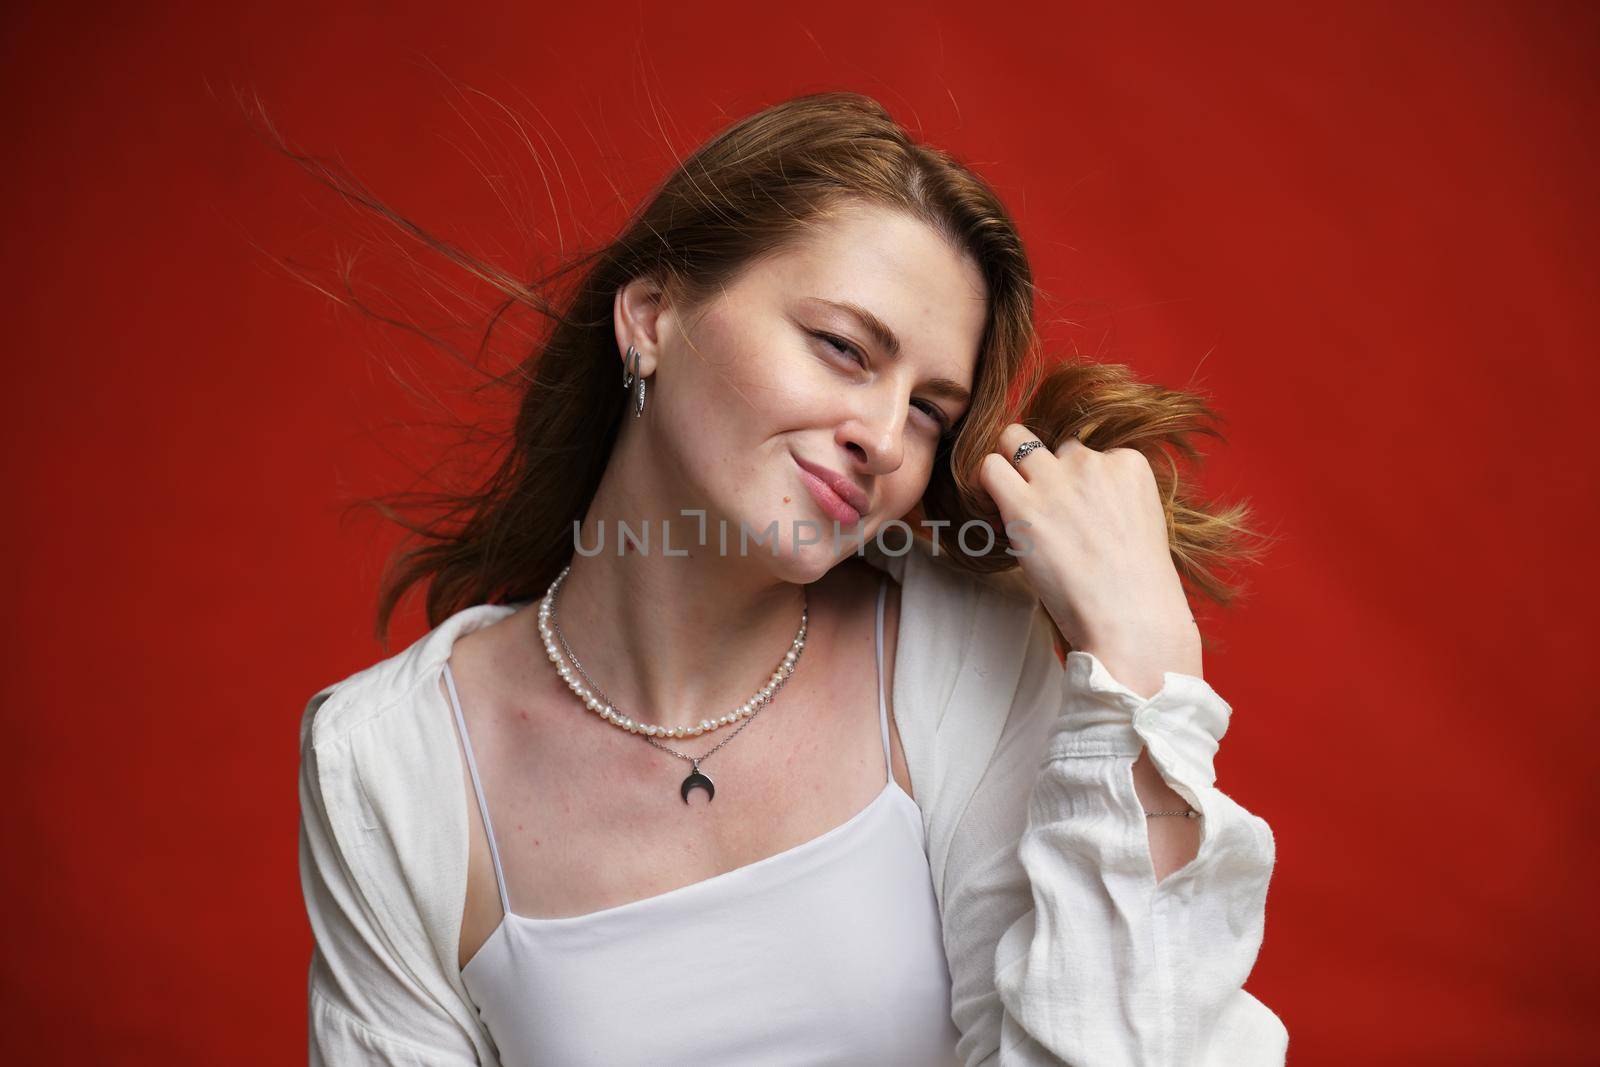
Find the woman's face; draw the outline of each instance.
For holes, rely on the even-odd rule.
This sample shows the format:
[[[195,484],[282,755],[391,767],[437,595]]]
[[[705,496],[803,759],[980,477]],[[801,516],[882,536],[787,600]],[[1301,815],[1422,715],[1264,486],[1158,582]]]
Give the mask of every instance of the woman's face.
[[[710,301],[680,319],[670,304],[659,308],[649,339],[655,358],[644,417],[637,421],[666,498],[706,510],[706,545],[719,552],[718,521],[727,522],[727,555],[740,556],[740,522],[754,535],[742,554],[796,583],[813,581],[854,551],[889,521],[904,516],[925,492],[940,439],[967,410],[986,313],[985,283],[973,264],[924,223],[890,209],[852,204],[814,226],[804,241],[752,266]],[[905,534],[886,533],[884,544],[898,551]],[[776,522],[776,542],[756,542]]]

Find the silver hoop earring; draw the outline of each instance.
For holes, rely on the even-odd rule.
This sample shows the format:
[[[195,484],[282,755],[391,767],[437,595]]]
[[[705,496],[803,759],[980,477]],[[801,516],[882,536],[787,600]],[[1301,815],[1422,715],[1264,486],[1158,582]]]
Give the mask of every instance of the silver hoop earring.
[[[647,383],[645,377],[641,376],[638,379],[636,396],[635,413],[636,418],[642,416],[645,404]]]
[[[639,355],[636,348],[630,344],[625,354],[624,363],[624,369],[623,386],[625,390],[630,390],[634,382],[639,359]]]

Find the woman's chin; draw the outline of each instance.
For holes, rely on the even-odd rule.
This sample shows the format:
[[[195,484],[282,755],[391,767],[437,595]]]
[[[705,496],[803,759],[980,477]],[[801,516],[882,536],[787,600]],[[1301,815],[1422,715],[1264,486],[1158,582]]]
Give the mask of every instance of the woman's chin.
[[[854,547],[841,544],[837,546],[827,537],[822,542],[807,544],[781,544],[776,555],[768,557],[768,561],[775,575],[785,581],[797,584],[809,584],[821,579],[839,563],[842,557],[849,555]]]
[[[796,518],[790,516],[782,519],[748,520],[750,533],[741,551],[739,537],[730,531],[727,542],[727,555],[744,557],[746,561],[762,567],[782,580],[798,584],[809,584],[822,578],[843,560],[858,552],[866,534],[821,517]],[[713,550],[718,550],[714,537],[710,542]]]

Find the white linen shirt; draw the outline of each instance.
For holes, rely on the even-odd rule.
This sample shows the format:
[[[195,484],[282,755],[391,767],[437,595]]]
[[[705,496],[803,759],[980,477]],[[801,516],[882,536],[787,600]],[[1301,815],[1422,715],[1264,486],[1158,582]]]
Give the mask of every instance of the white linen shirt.
[[[952,1017],[961,1034],[957,1058],[966,1065],[1112,1067],[1252,1067],[1285,1063],[1288,1033],[1276,1014],[1242,988],[1260,950],[1275,844],[1269,824],[1215,788],[1214,760],[1232,710],[1201,677],[1165,671],[1163,688],[1146,699],[1116,681],[1094,655],[1076,650],[1058,660],[1047,615],[1018,572],[979,576],[958,569],[916,542],[903,556],[888,556],[869,542],[865,558],[895,576],[903,588],[891,704],[923,826],[952,982]],[[458,958],[470,852],[464,774],[438,680],[455,639],[522,606],[482,604],[457,612],[403,651],[314,694],[301,717],[300,876],[314,941],[308,977],[309,1063],[499,1067],[498,1055],[461,980]],[[1164,779],[1201,815],[1199,854],[1157,884],[1131,765],[1144,745]]]

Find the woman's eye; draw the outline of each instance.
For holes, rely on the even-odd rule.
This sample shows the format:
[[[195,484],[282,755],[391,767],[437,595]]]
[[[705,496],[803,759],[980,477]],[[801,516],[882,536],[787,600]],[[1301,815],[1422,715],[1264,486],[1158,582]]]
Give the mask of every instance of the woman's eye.
[[[833,335],[821,332],[813,331],[813,335],[823,341],[840,354],[854,357],[857,363],[862,366],[866,365],[865,358],[856,346]]]
[[[936,424],[941,432],[941,436],[948,434],[951,424],[948,418],[941,408],[927,401],[913,401],[913,404],[923,405],[921,410],[925,411]]]

